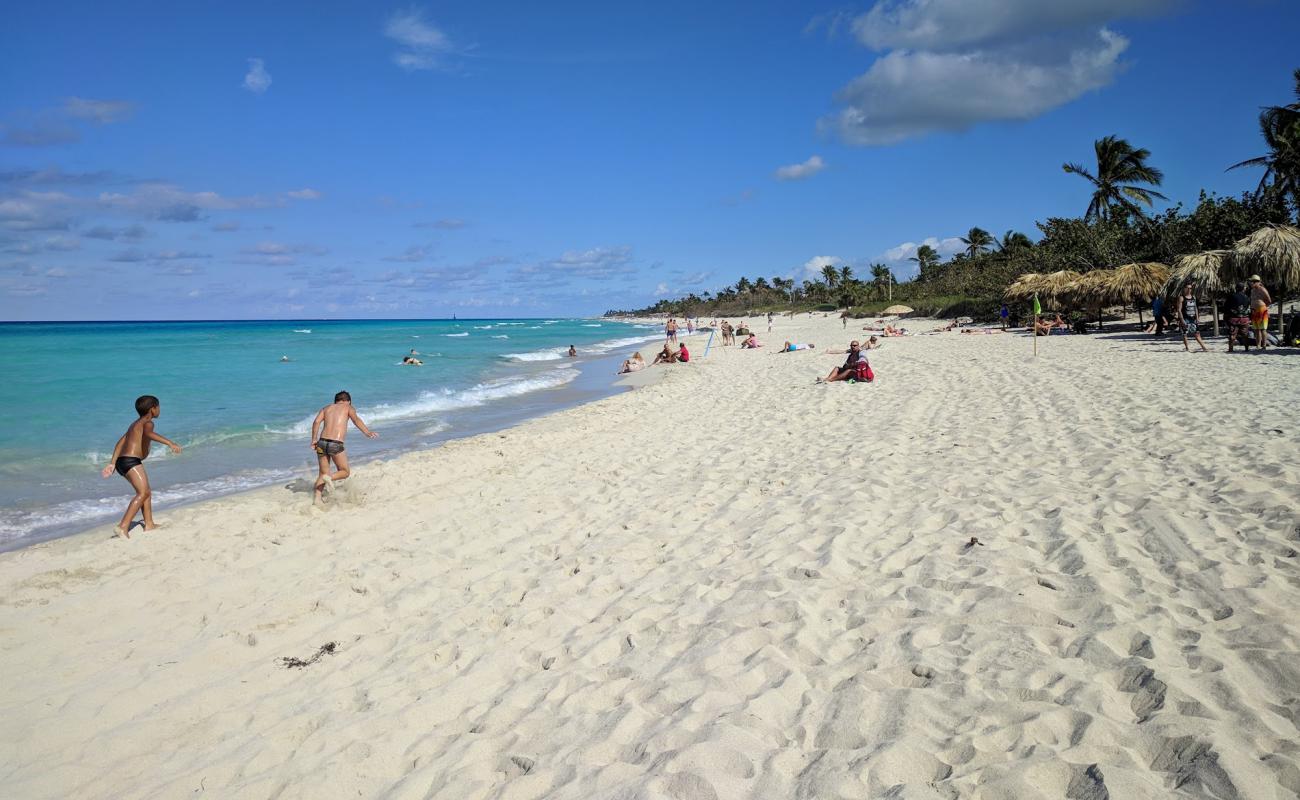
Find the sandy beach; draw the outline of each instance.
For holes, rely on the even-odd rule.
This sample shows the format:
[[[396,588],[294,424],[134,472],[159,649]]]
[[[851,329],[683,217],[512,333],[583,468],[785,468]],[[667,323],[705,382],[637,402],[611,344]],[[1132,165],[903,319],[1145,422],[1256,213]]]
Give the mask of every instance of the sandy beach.
[[[0,555],[0,794],[13,798],[816,798],[1296,798],[1300,782],[1300,354],[1185,353],[1180,342],[1116,332],[1042,339],[1035,359],[1027,336],[942,334],[891,339],[871,355],[874,385],[813,385],[844,357],[823,354],[854,336],[836,318],[806,317],[755,326],[765,348],[749,352],[690,337],[696,359],[631,392],[388,462],[366,464],[318,511],[305,492],[276,487],[158,514],[164,530],[111,541],[108,528]],[[815,351],[775,355],[783,339],[817,343]]]

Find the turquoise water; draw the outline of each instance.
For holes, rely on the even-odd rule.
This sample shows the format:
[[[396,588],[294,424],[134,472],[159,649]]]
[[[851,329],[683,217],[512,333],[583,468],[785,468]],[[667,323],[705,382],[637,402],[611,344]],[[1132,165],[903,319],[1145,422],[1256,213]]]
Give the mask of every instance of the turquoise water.
[[[146,392],[161,398],[158,431],[186,448],[178,457],[157,446],[147,462],[158,508],[306,475],[315,467],[308,441],[310,418],[340,390],[349,390],[362,418],[382,436],[371,442],[353,431],[346,444],[354,458],[370,458],[423,447],[564,405],[584,364],[628,352],[657,331],[619,323],[569,319],[523,320],[107,323],[0,323],[0,518],[0,548],[90,527],[119,516],[130,491],[122,478],[98,476],[119,436],[134,418],[133,400]],[[423,367],[400,366],[401,358],[414,348]],[[570,343],[579,348],[579,359],[563,355]]]

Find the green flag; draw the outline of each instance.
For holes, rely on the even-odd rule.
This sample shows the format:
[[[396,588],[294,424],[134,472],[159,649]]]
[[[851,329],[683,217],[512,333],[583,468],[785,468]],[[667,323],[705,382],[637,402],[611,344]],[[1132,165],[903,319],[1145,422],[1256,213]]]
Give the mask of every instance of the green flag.
[[[1041,315],[1042,312],[1040,302],[1036,293],[1033,297],[1033,312],[1035,316]]]

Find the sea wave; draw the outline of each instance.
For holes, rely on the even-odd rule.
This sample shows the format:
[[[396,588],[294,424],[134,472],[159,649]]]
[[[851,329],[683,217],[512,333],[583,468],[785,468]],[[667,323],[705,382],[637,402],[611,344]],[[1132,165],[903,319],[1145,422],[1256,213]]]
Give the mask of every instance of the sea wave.
[[[443,336],[451,338],[462,337],[468,337],[470,334],[467,332],[463,332],[459,333],[443,334]]]
[[[603,341],[577,348],[579,355],[602,355],[615,350],[646,342],[658,336],[641,336],[620,338]],[[533,362],[559,360],[567,357],[567,347],[556,347],[521,353],[511,353],[503,354],[502,358],[513,361],[524,362]]]

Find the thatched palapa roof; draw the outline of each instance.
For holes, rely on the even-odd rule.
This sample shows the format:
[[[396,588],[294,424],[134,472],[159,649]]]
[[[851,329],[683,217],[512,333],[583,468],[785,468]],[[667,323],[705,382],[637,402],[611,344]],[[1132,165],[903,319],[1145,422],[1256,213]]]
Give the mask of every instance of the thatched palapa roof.
[[[1170,268],[1164,264],[1156,262],[1143,262],[1126,264],[1109,271],[1109,280],[1110,302],[1130,303],[1149,299],[1161,292],[1169,278]]]
[[[1244,277],[1252,273],[1258,273],[1267,281],[1279,286],[1300,287],[1300,229],[1291,226],[1270,224],[1239,240],[1230,251],[1230,262],[1236,277]]]
[[[1214,293],[1220,292],[1233,278],[1228,272],[1229,250],[1213,250],[1180,257],[1164,282],[1165,292],[1171,294],[1176,293],[1186,284],[1190,282],[1202,290]]]

